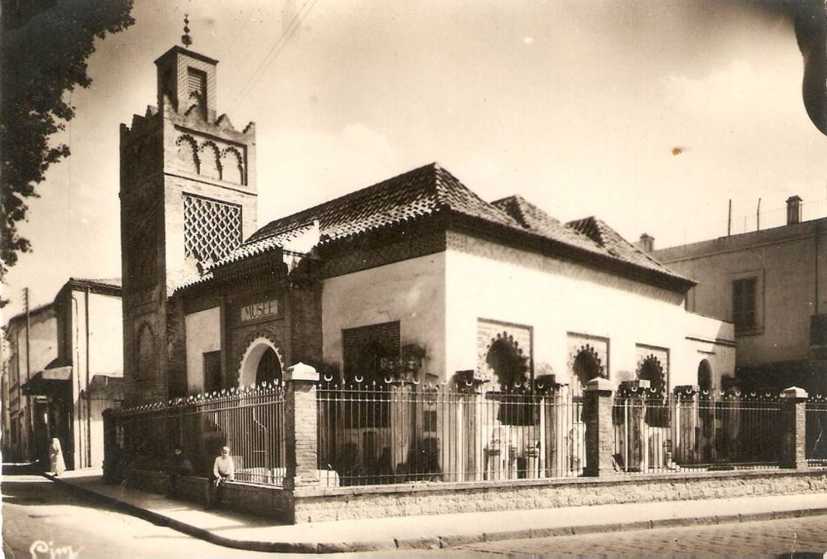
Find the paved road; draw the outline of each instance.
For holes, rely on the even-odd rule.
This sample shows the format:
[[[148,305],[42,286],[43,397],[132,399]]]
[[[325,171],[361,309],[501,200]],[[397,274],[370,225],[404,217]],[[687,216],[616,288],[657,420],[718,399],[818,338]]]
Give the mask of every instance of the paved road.
[[[528,557],[716,557],[781,557],[816,558],[827,557],[827,516],[794,519],[728,524],[713,526],[674,528],[616,533],[495,542],[465,546],[459,549],[470,551],[481,551],[515,558]]]
[[[270,554],[231,549],[210,544],[170,529],[153,524],[84,499],[37,475],[4,475],[2,482],[3,514],[3,549],[7,558],[18,559],[57,557],[61,559],[139,559],[176,558],[221,559],[277,557],[309,557],[305,555]],[[677,528],[475,544],[447,550],[414,552],[410,551],[334,555],[334,559],[390,557],[395,559],[411,557],[486,557],[490,559],[498,557],[704,557],[713,556],[776,557],[796,553],[803,557],[821,557],[827,549],[827,516],[700,527]],[[44,542],[39,550],[31,546],[39,541]]]
[[[83,498],[38,475],[4,475],[2,481],[3,550],[7,559],[147,559],[234,559],[243,557],[249,559],[278,557],[293,558],[306,558],[312,556],[293,554],[273,554],[233,549],[214,545],[168,528],[162,527]],[[390,557],[396,559],[411,557],[432,557],[435,552],[400,552],[324,555],[337,559]],[[446,557],[491,557],[486,552],[458,551],[437,552]],[[32,548],[37,542],[43,542],[40,547]]]

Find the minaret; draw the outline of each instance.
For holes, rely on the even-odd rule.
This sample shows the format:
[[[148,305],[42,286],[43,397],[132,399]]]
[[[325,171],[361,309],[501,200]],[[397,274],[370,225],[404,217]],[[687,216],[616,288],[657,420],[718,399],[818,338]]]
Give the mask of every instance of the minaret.
[[[134,115],[130,127],[120,124],[120,180],[124,339],[124,373],[128,403],[166,399],[185,390],[184,370],[178,372],[176,338],[175,310],[169,297],[179,283],[230,252],[256,229],[257,197],[255,174],[255,128],[252,122],[239,132],[225,114],[217,116],[217,61],[191,49],[192,41],[187,16],[181,46],[173,46],[155,61],[157,69],[157,107],[148,107],[144,116]]]

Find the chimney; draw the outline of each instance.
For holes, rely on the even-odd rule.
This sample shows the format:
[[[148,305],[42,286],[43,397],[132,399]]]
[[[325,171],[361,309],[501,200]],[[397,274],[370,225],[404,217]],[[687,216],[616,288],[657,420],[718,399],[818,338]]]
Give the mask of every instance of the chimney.
[[[802,210],[803,202],[802,198],[796,195],[790,197],[786,200],[787,208],[787,225],[792,225],[801,223],[802,219]]]
[[[643,233],[638,241],[637,246],[646,253],[650,253],[654,251],[654,243],[655,239],[651,236],[646,233]]]

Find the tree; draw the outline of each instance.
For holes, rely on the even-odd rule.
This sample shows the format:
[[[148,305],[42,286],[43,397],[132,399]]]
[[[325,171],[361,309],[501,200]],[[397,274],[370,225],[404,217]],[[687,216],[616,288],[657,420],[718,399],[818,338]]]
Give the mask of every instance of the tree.
[[[50,137],[62,130],[76,114],[66,95],[77,87],[88,88],[92,81],[87,72],[87,60],[95,50],[95,40],[123,30],[134,23],[131,13],[133,0],[51,0],[3,1],[2,76],[0,88],[0,183],[2,190],[0,213],[0,281],[4,279],[9,267],[17,262],[18,254],[31,251],[31,243],[17,232],[17,224],[27,218],[27,198],[37,197],[36,187],[44,180],[47,168],[70,155],[69,145],[50,142]]]
[[[813,0],[801,0],[796,6],[794,22],[797,41],[803,58],[804,66],[802,93],[805,108],[812,122],[823,134],[827,134],[827,90],[824,83],[827,78],[827,10],[823,1]]]

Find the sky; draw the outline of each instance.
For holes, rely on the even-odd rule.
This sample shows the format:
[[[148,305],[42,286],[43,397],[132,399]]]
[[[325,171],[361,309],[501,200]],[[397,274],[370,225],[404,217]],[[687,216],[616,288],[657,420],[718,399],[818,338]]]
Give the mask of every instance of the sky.
[[[518,193],[563,221],[597,215],[632,242],[645,232],[654,236],[658,248],[726,235],[728,200],[733,200],[733,233],[755,229],[757,200],[761,199],[761,228],[783,224],[786,198],[796,193],[804,199],[804,219],[827,216],[827,174],[823,170],[827,141],[808,120],[801,98],[802,63],[791,24],[764,2],[744,0],[411,1],[319,0],[135,0],[135,26],[99,41],[88,63],[92,86],[70,93],[78,115],[57,139],[70,145],[73,156],[50,168],[21,230],[34,246],[7,275],[5,317],[21,311],[21,289],[29,286],[33,305],[50,302],[66,279],[120,277],[118,129],[155,102],[155,59],[181,39],[183,14],[189,12],[194,50],[219,60],[217,106],[239,128],[257,122],[258,225],[436,160],[487,201]]]

